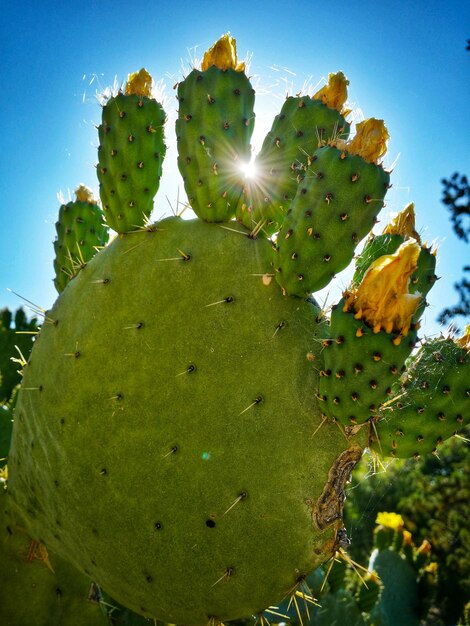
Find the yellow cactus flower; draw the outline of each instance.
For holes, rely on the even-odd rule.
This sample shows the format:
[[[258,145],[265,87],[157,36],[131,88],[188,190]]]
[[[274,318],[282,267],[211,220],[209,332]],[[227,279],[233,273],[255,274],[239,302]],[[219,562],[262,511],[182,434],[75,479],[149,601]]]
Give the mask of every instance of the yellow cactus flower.
[[[80,184],[75,191],[76,201],[82,202],[86,202],[92,204],[97,204],[97,200],[94,198],[93,193],[88,187],[83,184]]]
[[[222,70],[232,69],[238,72],[242,72],[245,71],[245,63],[238,63],[236,46],[236,42],[235,38],[231,37],[229,33],[226,33],[210,48],[205,52],[201,66],[203,72],[213,65]]]
[[[393,512],[379,512],[376,519],[376,523],[384,527],[394,530],[398,531],[403,529],[404,525],[404,521],[401,515]]]
[[[470,352],[470,324],[466,326],[463,336],[457,339],[456,342],[457,343],[464,349]]]
[[[328,84],[315,93],[312,97],[315,100],[320,100],[328,107],[336,110],[341,113],[343,109],[343,106],[347,98],[347,88],[349,82],[341,71],[336,73],[337,74],[330,73],[328,79]]]
[[[415,229],[415,220],[414,203],[409,203],[392,221],[392,222],[385,227],[382,234],[399,235],[405,239],[414,238],[419,244],[421,242],[419,235]]]
[[[379,120],[371,118],[356,124],[356,134],[350,141],[345,143],[344,148],[347,152],[360,156],[365,160],[372,163],[377,163],[380,158],[386,153],[389,136],[383,120]]]
[[[410,327],[412,318],[422,298],[420,294],[408,294],[408,288],[410,276],[416,269],[418,259],[421,249],[418,243],[412,238],[402,244],[394,254],[381,256],[373,262],[365,274],[359,287],[345,294],[346,300],[344,307],[345,312],[354,310],[356,319],[362,319],[377,333],[383,330],[387,333],[399,333],[400,337],[406,336]]]
[[[125,90],[126,95],[135,95],[147,97],[151,97],[151,92],[153,80],[147,69],[143,68],[136,73],[129,74]]]

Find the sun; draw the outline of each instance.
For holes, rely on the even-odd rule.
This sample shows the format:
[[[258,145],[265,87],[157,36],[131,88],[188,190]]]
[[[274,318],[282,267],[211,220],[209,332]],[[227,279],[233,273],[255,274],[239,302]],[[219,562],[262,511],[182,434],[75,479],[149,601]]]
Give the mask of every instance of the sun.
[[[241,171],[247,179],[252,179],[252,180],[256,178],[258,173],[256,167],[255,162],[253,159],[250,161],[241,163],[239,167]]]

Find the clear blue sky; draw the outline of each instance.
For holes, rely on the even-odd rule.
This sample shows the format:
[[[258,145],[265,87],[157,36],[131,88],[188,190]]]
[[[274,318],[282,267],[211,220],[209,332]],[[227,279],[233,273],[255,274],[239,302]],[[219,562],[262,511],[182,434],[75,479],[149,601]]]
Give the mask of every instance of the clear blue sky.
[[[239,56],[251,55],[250,73],[258,93],[256,140],[261,141],[288,90],[298,92],[306,80],[313,86],[330,73],[342,69],[350,80],[349,101],[366,115],[385,119],[391,136],[388,164],[397,160],[383,220],[410,201],[415,201],[419,229],[426,241],[439,240],[439,281],[429,296],[431,304],[424,321],[424,329],[429,335],[440,331],[434,319],[441,308],[456,301],[452,285],[461,275],[461,266],[468,261],[469,249],[453,235],[445,208],[440,204],[441,178],[458,171],[470,174],[469,139],[470,53],[464,50],[470,34],[470,5],[466,1],[388,2],[318,2],[311,0],[295,3],[274,1],[200,2],[195,3],[106,0],[90,2],[19,1],[2,3],[1,38],[1,126],[0,177],[2,188],[0,208],[0,307],[17,308],[22,302],[6,290],[12,289],[47,309],[55,300],[52,263],[59,190],[66,195],[82,182],[97,190],[95,170],[97,135],[94,125],[99,123],[100,111],[95,92],[145,65],[156,80],[163,78],[170,122],[167,129],[169,147],[163,184],[156,201],[154,217],[170,213],[166,195],[174,202],[181,183],[177,175],[173,120],[176,102],[172,88],[195,53],[200,56],[222,33],[229,31],[237,38]],[[344,287],[344,276],[336,283]]]

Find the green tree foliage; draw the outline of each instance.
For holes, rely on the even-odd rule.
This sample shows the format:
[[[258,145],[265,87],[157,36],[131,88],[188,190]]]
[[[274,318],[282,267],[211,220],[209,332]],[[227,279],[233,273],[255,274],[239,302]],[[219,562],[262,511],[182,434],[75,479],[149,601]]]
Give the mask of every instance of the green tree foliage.
[[[454,231],[458,237],[468,244],[470,240],[470,186],[467,177],[456,172],[450,178],[442,180],[443,188],[442,202],[450,210],[450,218]],[[470,316],[470,264],[463,267],[464,275],[460,281],[454,284],[455,289],[459,295],[459,299],[458,303],[450,307],[443,309],[439,315],[438,320],[440,323],[445,324],[456,317],[461,317],[465,318]]]
[[[384,471],[372,472],[366,463],[362,464],[353,478],[346,503],[345,524],[353,540],[349,550],[353,559],[366,564],[372,543],[374,525],[377,513],[384,510],[397,511],[402,515],[416,542],[426,539],[432,543],[432,559],[438,563],[438,579],[434,612],[440,616],[436,624],[445,625],[456,624],[463,613],[466,600],[470,595],[470,531],[468,525],[470,514],[470,446],[464,441],[454,438],[439,448],[439,456],[431,456],[418,462],[411,460],[394,462]]]
[[[19,370],[21,369],[18,363],[11,360],[20,357],[20,353],[27,359],[31,350],[34,337],[37,330],[37,319],[28,320],[23,309],[19,308],[14,315],[8,308],[0,309],[0,404],[6,403],[12,395],[14,387],[20,383],[21,377]]]

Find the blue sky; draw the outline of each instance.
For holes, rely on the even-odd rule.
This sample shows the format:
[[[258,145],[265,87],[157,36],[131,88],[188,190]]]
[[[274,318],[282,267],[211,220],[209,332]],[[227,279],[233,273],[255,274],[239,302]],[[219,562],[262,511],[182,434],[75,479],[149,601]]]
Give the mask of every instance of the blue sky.
[[[395,163],[387,205],[381,215],[383,221],[410,201],[415,201],[418,229],[426,241],[439,241],[439,276],[443,276],[431,292],[423,326],[427,335],[439,332],[435,319],[442,306],[456,302],[452,283],[460,278],[463,264],[468,263],[469,249],[453,234],[446,211],[441,203],[441,178],[457,171],[470,174],[468,107],[470,92],[470,53],[465,51],[470,21],[470,5],[466,2],[319,2],[308,0],[295,4],[283,2],[209,2],[202,0],[195,4],[138,0],[131,2],[112,1],[55,2],[3,2],[0,45],[2,97],[0,101],[1,125],[0,177],[2,192],[0,207],[0,307],[17,308],[22,302],[7,290],[11,289],[47,309],[56,297],[53,282],[53,242],[59,203],[56,195],[61,191],[65,197],[81,182],[97,190],[95,169],[98,125],[101,113],[95,93],[143,66],[166,84],[164,93],[169,122],[166,132],[169,148],[164,166],[164,177],[155,204],[154,219],[171,211],[166,197],[174,204],[178,192],[185,194],[177,172],[174,133],[176,102],[172,88],[195,56],[200,56],[223,33],[229,31],[237,38],[239,57],[251,56],[250,73],[257,91],[255,143],[262,141],[287,92],[297,93],[305,83],[315,87],[331,72],[342,70],[350,80],[349,99],[359,115],[385,118],[391,137],[386,164]],[[346,286],[347,274],[337,277],[336,290]]]

